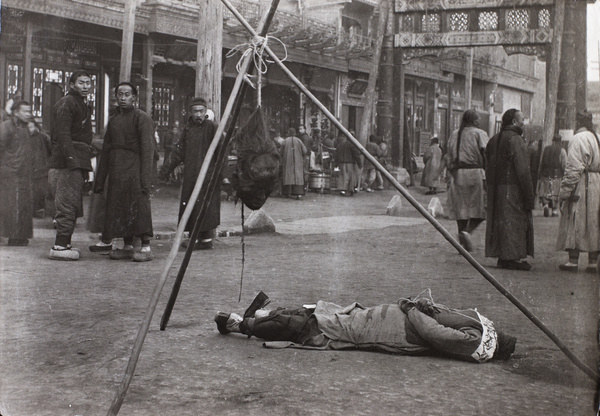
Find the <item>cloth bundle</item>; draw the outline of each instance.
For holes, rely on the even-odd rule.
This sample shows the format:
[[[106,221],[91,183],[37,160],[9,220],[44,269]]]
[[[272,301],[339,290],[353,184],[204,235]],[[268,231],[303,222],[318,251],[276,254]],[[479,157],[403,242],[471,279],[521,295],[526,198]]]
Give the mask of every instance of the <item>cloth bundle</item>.
[[[257,210],[261,208],[275,187],[279,174],[280,157],[274,140],[269,137],[262,110],[259,106],[251,115],[245,125],[237,132],[235,137],[238,159],[236,169],[232,176],[232,183],[239,199],[250,209]]]

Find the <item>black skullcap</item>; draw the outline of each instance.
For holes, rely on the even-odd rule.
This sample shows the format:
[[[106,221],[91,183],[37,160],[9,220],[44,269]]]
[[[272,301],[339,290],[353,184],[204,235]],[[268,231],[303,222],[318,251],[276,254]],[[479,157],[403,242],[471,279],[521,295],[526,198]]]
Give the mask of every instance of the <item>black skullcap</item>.
[[[201,105],[205,107],[207,107],[207,103],[205,99],[200,97],[195,97],[191,100],[190,104],[190,108],[194,106]]]
[[[497,331],[497,344],[496,349],[494,353],[493,358],[503,360],[508,360],[514,352],[516,344],[517,338],[503,333],[504,332]]]
[[[584,127],[588,129],[589,131],[593,131],[594,130],[592,113],[591,113],[586,110],[579,112],[577,112],[576,117],[576,126],[579,127]]]

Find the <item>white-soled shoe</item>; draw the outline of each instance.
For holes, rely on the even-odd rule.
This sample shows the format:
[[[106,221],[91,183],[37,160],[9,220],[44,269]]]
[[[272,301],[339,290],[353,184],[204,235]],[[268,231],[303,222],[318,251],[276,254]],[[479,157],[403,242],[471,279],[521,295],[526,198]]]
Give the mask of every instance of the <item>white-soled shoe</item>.
[[[79,259],[80,255],[79,251],[74,250],[68,247],[58,246],[54,245],[51,249],[48,258],[54,260],[70,261],[74,261]]]

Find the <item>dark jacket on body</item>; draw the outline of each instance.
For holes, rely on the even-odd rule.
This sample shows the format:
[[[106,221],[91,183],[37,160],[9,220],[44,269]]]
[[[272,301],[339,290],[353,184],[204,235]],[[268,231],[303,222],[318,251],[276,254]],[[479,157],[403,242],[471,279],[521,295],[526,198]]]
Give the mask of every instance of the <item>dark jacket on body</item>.
[[[60,99],[53,108],[53,126],[51,135],[52,145],[52,154],[48,166],[51,169],[81,169],[87,171],[91,171],[91,157],[92,155],[90,146],[92,139],[91,116],[91,111],[84,99],[79,93],[72,89],[70,89],[66,96]]]

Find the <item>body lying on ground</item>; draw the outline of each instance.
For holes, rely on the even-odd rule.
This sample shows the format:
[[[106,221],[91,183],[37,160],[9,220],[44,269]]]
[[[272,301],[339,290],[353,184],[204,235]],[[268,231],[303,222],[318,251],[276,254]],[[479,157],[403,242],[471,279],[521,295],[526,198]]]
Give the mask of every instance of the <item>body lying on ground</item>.
[[[308,305],[298,308],[279,308],[274,310],[258,309],[269,299],[261,292],[243,317],[233,313],[229,314],[219,312],[215,318],[219,332],[224,333],[237,332],[266,340],[265,348],[297,348],[327,350],[356,349],[407,355],[442,355],[467,361],[481,363],[493,359],[508,359],[515,349],[516,338],[497,331],[492,322],[483,316],[475,309],[452,309],[434,303],[430,297],[419,297],[415,300],[401,299],[396,303],[365,307],[356,302],[344,307],[320,300],[316,305]]]

